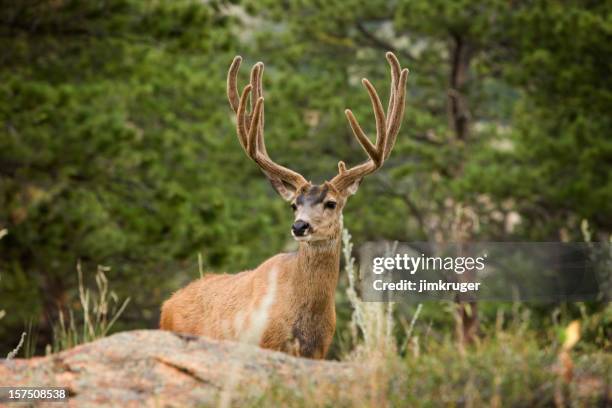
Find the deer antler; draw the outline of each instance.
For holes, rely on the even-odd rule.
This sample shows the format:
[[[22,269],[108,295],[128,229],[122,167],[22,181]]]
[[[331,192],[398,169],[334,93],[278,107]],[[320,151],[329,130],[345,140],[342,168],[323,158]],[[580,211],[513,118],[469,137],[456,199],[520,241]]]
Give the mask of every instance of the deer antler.
[[[237,116],[237,131],[240,143],[249,157],[256,162],[277,189],[282,188],[283,183],[290,185],[294,190],[298,190],[300,186],[307,183],[306,179],[298,173],[280,165],[271,160],[266,150],[263,131],[264,113],[264,104],[262,78],[264,67],[263,63],[259,62],[253,66],[250,76],[250,84],[245,86],[240,97],[238,97],[237,84],[237,76],[242,58],[236,55],[229,69],[227,79],[227,93],[230,105]],[[251,103],[252,113],[246,113],[249,94],[251,94]]]
[[[342,160],[338,164],[339,174],[330,181],[339,191],[343,191],[364,177],[380,168],[388,157],[395,143],[404,112],[406,84],[408,69],[401,69],[398,59],[393,53],[387,52],[386,56],[391,68],[391,88],[388,107],[385,115],[380,99],[373,85],[365,78],[361,81],[368,91],[374,111],[376,126],[376,141],[374,145],[362,129],[350,109],[344,111],[355,136],[369,157],[366,162],[349,169]]]

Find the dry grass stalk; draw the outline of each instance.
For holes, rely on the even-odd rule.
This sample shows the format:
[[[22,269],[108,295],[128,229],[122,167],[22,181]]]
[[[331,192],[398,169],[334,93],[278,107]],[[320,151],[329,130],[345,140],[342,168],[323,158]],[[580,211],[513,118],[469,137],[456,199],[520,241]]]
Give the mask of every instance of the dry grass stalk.
[[[68,309],[68,321],[64,315],[64,311],[60,309],[58,322],[53,328],[54,350],[59,351],[70,348],[82,343],[105,337],[125,310],[130,300],[129,296],[120,304],[117,294],[109,288],[108,279],[105,274],[111,269],[104,266],[98,266],[95,277],[96,291],[92,292],[85,286],[80,261],[77,266],[79,298],[82,316],[82,326],[79,330],[73,309]]]
[[[23,345],[26,337],[26,332],[23,332],[22,334],[19,342],[15,348],[7,354],[6,361],[11,360],[16,357]]]
[[[353,245],[351,241],[351,236],[347,229],[343,229],[342,236],[343,247],[342,252],[345,262],[345,271],[348,277],[349,285],[346,292],[350,303],[353,308],[351,323],[354,344],[359,343],[358,337],[360,333],[363,340],[362,344],[355,349],[356,357],[363,358],[386,355],[395,353],[397,349],[393,335],[394,323],[393,313],[395,308],[395,302],[365,302],[357,295],[357,274],[355,266],[355,260],[352,256]],[[391,248],[386,252],[394,252]]]

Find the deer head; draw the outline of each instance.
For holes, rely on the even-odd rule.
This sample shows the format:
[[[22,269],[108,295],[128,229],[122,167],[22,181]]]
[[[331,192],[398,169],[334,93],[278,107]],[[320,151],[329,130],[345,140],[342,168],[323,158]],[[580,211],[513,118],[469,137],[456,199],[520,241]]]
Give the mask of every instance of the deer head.
[[[294,238],[299,241],[322,242],[337,239],[341,230],[341,214],[348,198],[356,192],[363,178],[379,169],[388,157],[395,143],[404,112],[406,83],[408,70],[402,69],[395,55],[389,51],[386,56],[391,69],[391,87],[388,107],[385,114],[379,97],[373,85],[365,77],[362,81],[371,99],[376,125],[376,140],[373,144],[360,126],[350,109],[345,110],[352,131],[369,158],[366,162],[348,169],[343,161],[338,162],[338,174],[330,180],[320,185],[313,185],[298,173],[272,161],[267,152],[264,140],[264,103],[262,81],[264,66],[260,61],[254,65],[251,71],[249,84],[245,86],[240,96],[237,89],[237,76],[242,59],[238,56],[234,58],[229,70],[227,80],[227,93],[230,104],[237,117],[236,127],[240,143],[246,153],[261,169],[277,192],[287,201],[291,203],[295,216],[291,231]],[[246,112],[250,94],[251,112]]]

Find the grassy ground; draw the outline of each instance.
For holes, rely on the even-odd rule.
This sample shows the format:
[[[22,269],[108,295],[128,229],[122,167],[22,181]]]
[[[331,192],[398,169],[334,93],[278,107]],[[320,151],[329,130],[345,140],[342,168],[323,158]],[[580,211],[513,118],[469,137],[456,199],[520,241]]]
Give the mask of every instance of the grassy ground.
[[[485,339],[461,352],[453,341],[431,341],[403,356],[392,354],[371,355],[361,362],[372,372],[370,381],[352,390],[350,399],[337,400],[335,395],[327,393],[325,385],[304,387],[300,389],[285,387],[280,383],[264,394],[247,402],[253,407],[286,406],[304,407],[319,406],[385,406],[418,407],[457,406],[473,407],[488,406],[494,407],[509,406],[529,407],[568,406],[584,407],[605,406],[605,397],[610,391],[612,358],[609,353],[598,352],[589,354],[571,353],[573,368],[566,373],[559,359],[559,350],[554,347],[543,347],[527,333],[504,332]]]

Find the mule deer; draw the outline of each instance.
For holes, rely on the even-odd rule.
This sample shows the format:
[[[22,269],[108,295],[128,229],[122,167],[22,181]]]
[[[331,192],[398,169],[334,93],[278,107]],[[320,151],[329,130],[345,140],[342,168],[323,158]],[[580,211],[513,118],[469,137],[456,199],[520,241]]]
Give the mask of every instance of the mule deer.
[[[227,92],[230,105],[237,116],[237,131],[239,142],[246,153],[260,168],[281,197],[290,203],[295,215],[291,233],[298,244],[297,252],[276,254],[254,269],[233,275],[210,274],[193,282],[177,292],[162,305],[160,329],[221,339],[240,339],[247,327],[235,324],[237,316],[249,316],[261,303],[269,289],[269,278],[272,273],[275,278],[276,295],[267,313],[267,319],[259,341],[261,347],[310,358],[324,358],[332,341],[336,323],[334,295],[338,280],[342,222],[342,212],[348,197],[355,193],[362,179],[382,166],[394,146],[404,112],[405,92],[408,70],[402,69],[395,55],[389,52],[385,55],[391,67],[391,89],[386,114],[375,89],[367,79],[362,80],[371,100],[376,124],[376,140],[373,144],[362,129],[351,111],[347,109],[345,113],[355,136],[369,157],[366,162],[348,169],[342,160],[338,164],[338,175],[320,185],[314,185],[296,172],[274,162],[268,155],[264,141],[264,103],[262,81],[264,66],[260,61],[251,69],[250,82],[238,96],[237,77],[242,57],[235,57],[229,69],[227,80]],[[247,113],[249,95],[251,112]]]

